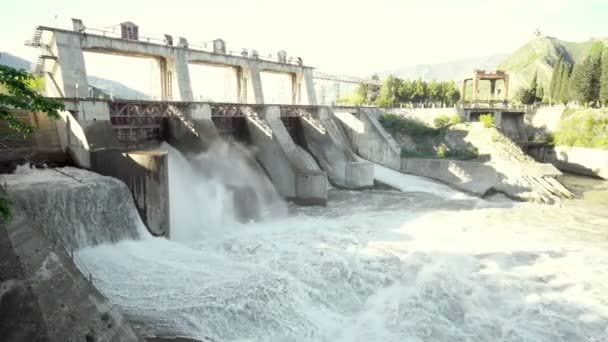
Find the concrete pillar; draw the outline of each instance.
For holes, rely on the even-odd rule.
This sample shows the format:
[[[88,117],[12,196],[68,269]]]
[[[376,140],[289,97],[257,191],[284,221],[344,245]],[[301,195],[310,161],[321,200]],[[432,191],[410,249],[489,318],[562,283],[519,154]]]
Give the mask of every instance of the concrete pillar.
[[[355,189],[368,188],[373,186],[374,182],[373,164],[361,160],[351,148],[347,138],[333,119],[327,107],[321,107],[315,114],[316,118],[309,118],[303,119],[302,126],[307,148],[315,157],[322,169],[327,172],[329,179],[336,185],[344,188]]]
[[[186,51],[182,50],[178,50],[174,63],[176,79],[176,84],[178,89],[179,95],[179,101],[193,101],[193,95],[187,59],[186,58]]]
[[[291,138],[280,117],[280,108],[276,106],[270,106],[265,108],[259,117],[247,117],[247,123],[253,144],[257,147],[256,157],[265,168],[277,190],[282,196],[303,205],[325,205],[327,200],[327,177],[324,171],[310,167],[304,159],[298,147]]]
[[[313,75],[312,68],[306,68],[303,72],[303,81],[306,93],[307,101],[307,105],[317,105],[316,92],[315,92]]]
[[[474,81],[473,99],[473,101],[477,101],[478,88],[479,84],[479,80],[477,76],[475,76]]]
[[[508,75],[504,80],[503,78],[504,86],[504,91],[505,95],[504,99],[507,100],[508,100],[509,94],[509,80]]]
[[[171,101],[173,98],[173,75],[169,68],[167,59],[163,57],[157,58],[158,68],[160,74],[160,99],[163,101]]]
[[[296,104],[300,104],[301,98],[301,94],[300,89],[302,89],[298,86],[299,82],[299,78],[300,79],[297,74],[290,74],[291,80],[292,93],[291,104],[296,105]]]
[[[58,67],[55,75],[46,74],[45,78],[47,82],[55,84],[60,96],[71,98],[77,97],[82,98],[88,97],[88,84],[85,64],[83,52],[80,41],[82,35],[76,35],[72,32],[68,33],[58,31],[54,33],[56,44],[57,59]]]
[[[466,88],[468,80],[466,78],[463,82],[462,88],[462,92],[461,101],[465,102],[466,100]]]
[[[496,88],[496,84],[497,80],[493,79],[491,80],[490,81],[490,100],[494,100],[495,98]]]
[[[242,93],[241,96],[245,103],[249,103],[249,92],[252,92],[253,97],[252,99],[254,104],[263,104],[264,100],[263,89],[260,72],[257,63],[253,62],[241,67],[242,77],[242,81],[240,86],[241,90],[245,89],[244,97]],[[252,89],[248,89],[250,84]]]

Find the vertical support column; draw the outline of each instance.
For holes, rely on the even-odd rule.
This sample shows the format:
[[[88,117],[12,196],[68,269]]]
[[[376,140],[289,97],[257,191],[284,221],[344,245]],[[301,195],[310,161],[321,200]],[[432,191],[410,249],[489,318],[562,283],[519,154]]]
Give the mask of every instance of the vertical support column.
[[[172,99],[172,85],[171,76],[168,71],[167,62],[166,58],[162,57],[158,57],[158,63],[160,75],[160,97],[162,101],[168,101]]]
[[[504,100],[507,101],[509,96],[509,78],[507,75],[503,80],[504,86],[504,90],[505,96]]]
[[[236,67],[236,94],[237,94],[236,98],[237,103],[246,103],[246,84],[243,84],[247,81],[243,79],[243,72],[242,67],[238,66],[240,67]]]
[[[497,80],[495,79],[491,79],[490,82],[490,100],[494,100],[495,98],[496,88],[496,84]]]
[[[475,76],[474,79],[474,84],[473,97],[473,101],[477,101],[478,88],[479,84],[479,80],[477,76]]]
[[[56,78],[46,76],[45,80],[57,85],[57,89],[62,96],[70,98],[75,97],[83,98],[88,96],[88,84],[85,64],[83,52],[81,45],[81,34],[77,34],[68,32],[54,32],[54,36],[56,40],[57,60],[58,66]]]
[[[180,101],[193,101],[193,95],[187,59],[186,58],[185,51],[178,49],[176,57],[174,61],[175,72]]]
[[[303,75],[306,92],[308,103],[306,104],[311,105],[317,105],[316,95],[314,85],[314,81],[313,77],[312,68],[305,68],[303,72]]]
[[[299,82],[299,78],[297,74],[290,74],[291,80],[292,95],[291,102],[292,105],[300,104],[301,98],[301,91],[300,93],[301,88],[299,87],[298,86]]]
[[[260,72],[258,66],[256,62],[251,62],[244,66],[241,67],[243,76],[243,81],[240,89],[246,88],[248,82],[250,81],[254,99],[253,103],[258,104],[263,104],[264,102],[263,90]],[[247,103],[247,95],[246,93],[244,99]]]

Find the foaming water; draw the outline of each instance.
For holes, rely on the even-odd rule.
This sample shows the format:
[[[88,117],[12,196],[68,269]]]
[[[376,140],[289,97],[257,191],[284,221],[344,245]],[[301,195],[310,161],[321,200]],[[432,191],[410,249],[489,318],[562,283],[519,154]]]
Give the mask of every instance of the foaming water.
[[[236,146],[225,143],[214,144],[207,152],[187,158],[167,143],[161,146],[169,152],[169,175],[171,226],[171,240],[188,241],[203,238],[211,232],[217,230],[222,231],[238,225],[243,212],[255,211],[255,218],[261,220],[286,216],[287,206],[277,193],[273,186],[253,161],[248,159],[245,153]],[[244,202],[239,196],[248,196]]]
[[[55,170],[51,169],[32,169],[27,166],[21,166],[12,174],[0,174],[0,182],[5,185],[14,209],[24,211],[31,223],[41,228],[52,241],[61,242],[69,250],[105,243],[111,243],[126,239],[136,239],[148,234],[140,218],[129,190],[125,184],[115,179],[77,168],[67,167]]]
[[[448,199],[466,199],[470,197],[443,184],[433,182],[428,179],[421,177],[412,175],[404,174],[374,163],[374,178],[381,182],[404,192],[421,192],[433,194],[440,197]]]
[[[96,284],[145,334],[180,335],[224,341],[601,341],[608,340],[608,256],[607,241],[608,213],[601,207],[566,203],[559,206],[514,203],[506,200],[484,201],[480,207],[478,199],[447,199],[421,192],[367,191],[362,192],[331,190],[328,208],[293,208],[292,215],[272,221],[227,226],[218,218],[221,231],[189,240],[187,244],[156,238],[143,241],[127,241],[83,249],[78,254],[93,274]],[[195,206],[202,213],[209,207]]]

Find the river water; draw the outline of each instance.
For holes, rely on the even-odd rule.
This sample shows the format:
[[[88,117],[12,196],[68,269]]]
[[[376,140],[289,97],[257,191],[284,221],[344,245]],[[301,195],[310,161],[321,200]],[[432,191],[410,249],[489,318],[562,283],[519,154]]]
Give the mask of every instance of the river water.
[[[172,215],[189,216],[195,210],[214,212],[212,221],[201,220],[200,227],[174,228],[183,239],[170,240],[149,237],[84,248],[78,252],[78,257],[93,274],[95,284],[144,334],[179,335],[214,341],[584,341],[608,341],[608,182],[572,177],[565,182],[583,198],[551,206],[516,202],[500,197],[484,200],[471,197],[417,177],[379,172],[402,191],[373,190],[367,191],[330,190],[327,208],[289,206],[289,214],[272,216],[259,223],[240,224],[233,220],[218,220],[217,211],[227,210],[210,199],[172,210]],[[172,189],[171,200],[182,197],[195,189]],[[209,181],[197,183],[199,187],[209,186]],[[212,193],[217,197],[217,183]]]

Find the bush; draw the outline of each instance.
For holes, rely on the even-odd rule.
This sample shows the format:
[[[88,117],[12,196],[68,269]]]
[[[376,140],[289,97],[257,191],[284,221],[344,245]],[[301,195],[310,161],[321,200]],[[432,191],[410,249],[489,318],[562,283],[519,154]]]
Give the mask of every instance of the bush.
[[[456,125],[462,123],[462,119],[460,115],[456,114],[455,114],[451,116],[450,117],[450,121],[452,125]]]
[[[493,115],[491,114],[484,114],[479,116],[479,118],[483,125],[483,127],[487,128],[494,127],[495,125],[495,119]]]
[[[448,157],[449,152],[446,146],[444,145],[440,145],[437,149],[437,157],[441,158],[445,158]]]
[[[393,133],[398,133],[408,135],[412,137],[431,136],[437,135],[440,132],[436,129],[428,126],[422,122],[413,119],[407,118],[392,114],[383,114],[379,119],[380,124],[386,129]]]
[[[589,111],[572,112],[568,113],[560,122],[558,128],[554,134],[554,141],[555,145],[595,148],[608,150],[608,115],[596,115],[599,111]]]
[[[448,127],[451,125],[451,121],[449,116],[445,115],[441,115],[441,116],[436,117],[433,122],[435,127],[439,129],[443,129]]]
[[[444,129],[457,124],[462,123],[462,118],[457,114],[455,114],[450,116],[446,115],[441,115],[435,118],[434,121],[434,126],[439,129]]]

